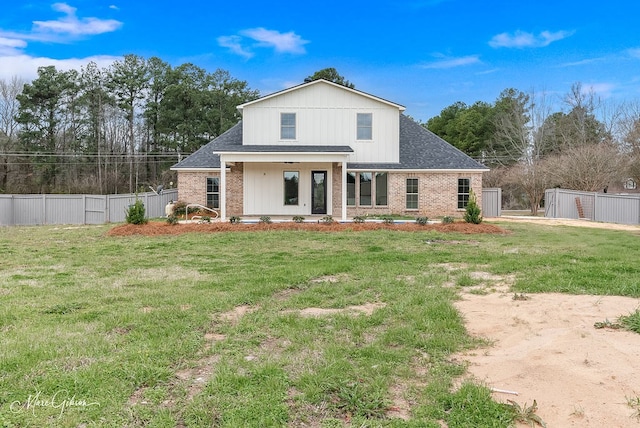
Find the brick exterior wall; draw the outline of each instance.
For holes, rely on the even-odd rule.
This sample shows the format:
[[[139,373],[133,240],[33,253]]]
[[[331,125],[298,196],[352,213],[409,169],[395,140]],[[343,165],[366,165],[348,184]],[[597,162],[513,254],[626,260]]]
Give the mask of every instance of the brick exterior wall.
[[[184,202],[206,205],[206,180],[210,177],[219,177],[220,173],[215,169],[210,171],[178,171],[178,200]],[[241,216],[243,212],[243,163],[236,163],[226,174],[226,194],[227,198],[226,209],[226,216]]]
[[[418,173],[388,172],[388,206],[373,206],[364,207],[358,206],[348,206],[347,211],[347,216],[398,214],[413,216],[437,217],[447,215],[461,218],[465,210],[457,208],[458,190],[458,178],[469,178],[471,187],[476,195],[478,205],[482,207],[482,173],[446,173],[432,172]],[[406,178],[418,178],[418,209],[406,210],[406,182]],[[356,182],[356,202],[358,202],[358,186]]]
[[[373,214],[373,215],[396,214],[433,217],[448,215],[461,218],[465,211],[457,209],[458,187],[458,178],[469,178],[471,187],[476,195],[478,205],[482,207],[482,173],[448,173],[430,172],[418,173],[388,172],[388,206],[380,207],[369,207],[351,206],[347,207],[347,214],[349,218],[360,215]],[[209,172],[178,172],[178,191],[180,201],[206,205],[206,178],[219,176],[219,171]],[[236,163],[226,175],[227,185],[227,197],[226,212],[227,216],[243,216],[243,163]],[[332,170],[332,216],[338,219],[341,215],[342,164],[334,164]],[[406,178],[418,178],[418,210],[406,210]],[[356,194],[360,191],[356,182]]]

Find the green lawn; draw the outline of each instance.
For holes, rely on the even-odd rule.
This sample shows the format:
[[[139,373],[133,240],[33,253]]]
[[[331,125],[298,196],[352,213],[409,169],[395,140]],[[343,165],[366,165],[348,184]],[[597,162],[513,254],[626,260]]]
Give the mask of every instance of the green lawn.
[[[206,427],[351,426],[438,427],[441,419],[451,427],[507,427],[515,417],[512,409],[492,401],[488,389],[468,383],[453,393],[454,380],[466,371],[450,354],[482,344],[466,334],[462,318],[452,305],[460,286],[477,285],[469,274],[478,270],[496,275],[515,275],[514,292],[556,292],[640,296],[640,237],[628,232],[506,223],[501,226],[514,232],[506,235],[467,235],[381,231],[332,233],[320,232],[274,232],[199,234],[159,237],[106,237],[107,227],[22,227],[0,228],[0,425],[4,427],[66,427],[91,426]],[[309,308],[337,310],[307,317]]]

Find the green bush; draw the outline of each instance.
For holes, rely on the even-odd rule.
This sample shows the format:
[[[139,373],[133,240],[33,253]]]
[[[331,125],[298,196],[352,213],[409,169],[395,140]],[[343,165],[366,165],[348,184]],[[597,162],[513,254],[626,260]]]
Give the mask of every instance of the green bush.
[[[175,225],[178,224],[178,217],[174,214],[172,214],[168,216],[166,222],[171,225]]]
[[[394,220],[393,217],[389,216],[383,216],[382,218],[382,222],[385,224],[394,224]]]
[[[271,217],[269,216],[261,216],[259,220],[260,224],[261,223],[269,224],[272,223]]]
[[[454,223],[454,218],[451,216],[444,216],[442,219],[442,223],[445,224],[449,224]]]
[[[125,219],[128,224],[146,224],[148,221],[145,215],[145,210],[144,203],[140,199],[136,199],[135,203],[129,206],[128,210],[126,211],[126,215]]]
[[[466,209],[464,216],[464,221],[468,223],[479,224],[482,222],[481,210],[477,203],[477,199],[475,194],[472,189],[470,191],[469,200],[467,204]]]
[[[300,223],[304,222],[305,218],[302,216],[295,216],[294,215],[293,220],[296,223]]]
[[[229,222],[232,224],[237,224],[241,222],[241,218],[238,216],[232,216],[229,218]]]
[[[185,215],[186,207],[187,203],[182,201],[176,201],[175,203],[174,201],[173,214],[176,216],[181,216]]]
[[[428,217],[424,216],[420,216],[422,217],[417,217],[416,220],[415,220],[417,224],[422,225],[427,225],[429,220]]]
[[[364,223],[365,221],[365,216],[356,216],[354,217],[353,218],[353,222],[356,223]]]
[[[328,215],[323,217],[319,220],[323,223],[327,224],[331,224],[335,221],[332,216]]]

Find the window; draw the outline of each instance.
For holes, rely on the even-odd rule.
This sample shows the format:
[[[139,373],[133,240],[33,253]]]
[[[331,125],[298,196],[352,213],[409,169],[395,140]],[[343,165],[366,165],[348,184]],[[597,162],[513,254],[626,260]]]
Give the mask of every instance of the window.
[[[286,140],[292,140],[296,139],[296,113],[281,113],[281,139]]]
[[[372,188],[371,184],[372,178],[372,173],[368,172],[359,173],[360,178],[359,182],[360,186],[360,195],[359,206],[372,206]]]
[[[372,113],[357,113],[357,140],[372,140]]]
[[[299,179],[299,171],[284,171],[284,205],[298,205]]]
[[[418,209],[418,178],[406,178],[406,209]]]
[[[347,206],[356,206],[356,173],[352,172],[347,172]]]
[[[458,178],[458,209],[465,209],[469,200],[470,184],[470,178]]]
[[[378,206],[387,206],[387,172],[380,172],[375,174],[375,204]]]
[[[219,177],[207,177],[206,199],[206,203],[207,207],[212,208],[220,208],[219,199],[220,195],[219,194]]]

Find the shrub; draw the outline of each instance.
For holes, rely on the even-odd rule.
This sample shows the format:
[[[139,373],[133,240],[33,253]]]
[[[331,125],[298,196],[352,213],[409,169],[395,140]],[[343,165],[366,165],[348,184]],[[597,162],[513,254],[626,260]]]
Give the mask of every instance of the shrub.
[[[353,217],[353,222],[356,223],[364,223],[365,221],[365,217],[363,216],[357,216]]]
[[[241,218],[237,216],[232,216],[229,218],[229,222],[232,224],[237,224],[241,222]]]
[[[174,201],[173,214],[176,216],[180,216],[185,215],[185,212],[187,203],[182,201],[176,201],[175,203]]]
[[[329,215],[322,217],[320,221],[323,223],[327,224],[331,224],[334,223],[335,220]]]
[[[175,225],[178,224],[178,217],[174,214],[172,214],[168,216],[166,222],[171,225]]]
[[[144,203],[140,199],[136,199],[135,203],[129,206],[128,210],[126,212],[126,222],[129,224],[135,224],[137,225],[142,224],[146,224],[148,221],[145,215],[145,210]]]
[[[442,219],[442,223],[445,224],[449,224],[454,223],[454,218],[451,216],[444,216]]]
[[[392,217],[388,216],[383,216],[382,218],[382,222],[385,224],[392,224],[394,223],[394,219]]]
[[[427,225],[429,220],[428,217],[424,216],[420,216],[422,217],[417,217],[416,220],[415,220],[417,224],[422,225]]]
[[[269,216],[261,216],[259,220],[260,224],[261,223],[269,224],[272,223],[271,217]]]
[[[470,189],[469,200],[466,207],[464,217],[464,221],[468,223],[479,224],[482,222],[481,210],[477,203],[477,199],[475,193]]]
[[[296,223],[300,223],[304,222],[305,218],[302,216],[295,216],[294,215],[293,220]]]
[[[209,216],[202,216],[201,218],[201,222],[204,223],[211,223],[211,217]]]

